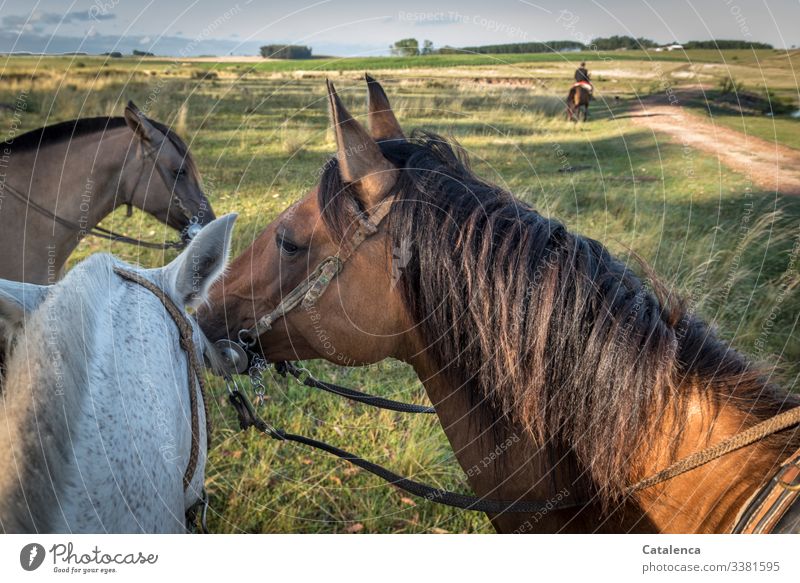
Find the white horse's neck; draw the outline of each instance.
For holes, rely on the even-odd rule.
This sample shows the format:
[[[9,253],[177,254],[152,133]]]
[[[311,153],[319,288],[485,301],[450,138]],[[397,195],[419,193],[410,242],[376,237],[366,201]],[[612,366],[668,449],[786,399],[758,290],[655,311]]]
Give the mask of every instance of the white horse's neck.
[[[0,402],[0,494],[0,528],[8,532],[185,532],[185,510],[201,497],[207,452],[204,407],[197,406],[199,450],[196,467],[186,490],[183,483],[191,452],[193,414],[189,390],[197,391],[196,403],[202,403],[199,384],[190,381],[186,355],[181,347],[178,327],[159,298],[147,289],[114,273],[115,266],[137,271],[162,289],[179,309],[202,302],[227,262],[235,213],[213,221],[202,230],[179,256],[162,269],[136,270],[107,255],[95,255],[74,267],[63,281],[51,287],[0,280],[0,332],[14,339]],[[193,346],[205,349],[205,340],[197,326],[193,326]]]
[[[27,432],[36,427],[42,445],[30,438],[20,457],[45,467],[24,468],[24,472],[39,473],[47,479],[26,481],[25,488],[39,491],[19,492],[22,498],[40,499],[51,512],[46,515],[31,507],[35,529],[58,532],[183,532],[185,511],[201,494],[206,453],[205,418],[200,407],[201,449],[197,469],[189,489],[184,493],[183,478],[189,459],[191,439],[191,414],[186,354],[180,349],[178,328],[157,297],[143,287],[121,279],[113,270],[114,260],[108,256],[94,256],[71,271],[62,283],[63,293],[52,293],[28,323],[9,364],[8,387],[29,385],[31,395],[6,395],[12,399],[32,400],[34,420],[25,415]],[[23,416],[27,405],[21,401],[18,414]],[[25,430],[17,436],[25,441]]]

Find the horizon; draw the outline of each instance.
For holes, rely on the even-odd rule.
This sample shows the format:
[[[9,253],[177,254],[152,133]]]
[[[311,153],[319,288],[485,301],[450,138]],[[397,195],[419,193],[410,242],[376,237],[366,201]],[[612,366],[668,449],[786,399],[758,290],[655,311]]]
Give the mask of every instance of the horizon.
[[[32,4],[18,0],[7,1],[0,5],[0,52],[6,54],[22,53],[45,54],[122,52],[129,55],[135,50],[171,57],[218,56],[253,56],[266,44],[308,45],[316,56],[386,56],[392,43],[406,37],[433,41],[434,48],[479,46],[535,42],[574,41],[590,46],[592,39],[617,35],[648,38],[662,46],[676,42],[726,40],[767,43],[783,51],[800,45],[800,33],[787,24],[785,32],[779,24],[799,21],[800,3],[783,0],[720,0],[695,4],[618,0],[569,2],[513,0],[499,2],[489,11],[478,0],[440,0],[434,8],[418,0],[408,0],[399,11],[386,4],[361,0],[309,0],[299,7],[288,0],[243,0],[222,6],[208,0],[185,0],[161,6],[150,0],[143,6],[120,0],[39,0]]]

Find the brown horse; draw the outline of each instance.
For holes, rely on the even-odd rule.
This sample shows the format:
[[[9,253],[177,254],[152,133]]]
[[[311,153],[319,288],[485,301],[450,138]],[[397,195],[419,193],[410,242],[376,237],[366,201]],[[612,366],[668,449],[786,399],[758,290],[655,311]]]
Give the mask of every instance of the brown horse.
[[[404,134],[381,87],[369,78],[369,132],[349,115],[331,85],[329,89],[338,153],[324,165],[319,184],[271,223],[233,264],[198,315],[210,339],[232,338],[274,308],[327,257],[338,256],[348,260],[314,305],[291,310],[257,338],[256,348],[270,361],[321,358],[353,366],[393,357],[409,363],[420,378],[475,494],[501,500],[575,500],[584,506],[530,515],[506,513],[489,517],[500,532],[721,532],[730,528],[739,509],[785,457],[800,446],[800,432],[786,430],[644,491],[629,494],[626,486],[667,466],[674,460],[722,440],[799,403],[797,398],[767,383],[763,374],[713,335],[711,329],[656,283],[649,286],[596,241],[569,232],[561,223],[544,217],[505,191],[473,175],[460,149],[431,133]],[[388,206],[390,210],[375,232],[354,249],[351,235]],[[397,249],[408,250],[399,266]]]
[[[589,103],[591,99],[591,93],[580,84],[576,84],[571,87],[566,100],[567,105],[566,110],[567,121],[588,121],[588,115]]]

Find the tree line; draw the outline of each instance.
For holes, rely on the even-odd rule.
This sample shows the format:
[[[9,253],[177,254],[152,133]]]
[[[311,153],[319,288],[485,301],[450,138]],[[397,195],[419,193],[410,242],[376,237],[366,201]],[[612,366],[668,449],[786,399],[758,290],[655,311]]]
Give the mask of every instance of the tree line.
[[[402,39],[390,46],[391,55],[410,56],[433,54],[506,54],[543,53],[569,51],[643,50],[656,48],[663,45],[645,37],[636,38],[625,35],[615,35],[607,37],[597,37],[588,44],[572,40],[558,40],[546,42],[526,42],[464,47],[445,46],[434,50],[432,41],[425,40],[422,47],[415,38]],[[686,49],[773,49],[771,44],[742,40],[710,40],[708,41],[690,41],[681,45]]]
[[[446,46],[436,49],[432,41],[424,39],[421,44],[416,38],[407,38],[396,41],[389,48],[391,56],[422,56],[434,54],[505,54],[541,53],[573,51],[645,50],[662,46],[651,39],[641,37],[637,38],[625,35],[614,35],[607,37],[597,37],[587,44],[572,40],[560,40],[545,42],[525,42],[465,47],[456,47]],[[708,40],[706,41],[690,41],[682,44],[684,49],[773,49],[772,44],[743,40]],[[290,59],[312,59],[312,47],[299,45],[270,44],[260,47],[260,55],[265,58]]]
[[[260,47],[260,55],[264,58],[287,59],[308,59],[312,58],[312,48],[304,45],[296,45],[268,44]]]

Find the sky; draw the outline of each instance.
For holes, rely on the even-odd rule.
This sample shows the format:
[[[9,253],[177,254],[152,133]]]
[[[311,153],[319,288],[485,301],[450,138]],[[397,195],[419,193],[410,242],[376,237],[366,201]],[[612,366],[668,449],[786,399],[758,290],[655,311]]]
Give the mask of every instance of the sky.
[[[592,38],[617,34],[649,38],[661,43],[713,39],[737,39],[767,42],[780,49],[800,45],[800,0],[403,0],[399,1],[363,0],[0,0],[0,52],[130,52],[135,49],[174,56],[221,55],[255,55],[265,43],[286,43],[312,46],[315,55],[357,56],[386,55],[392,42],[409,37],[431,40],[436,48],[447,45],[456,47],[556,40],[573,40],[588,43]]]

